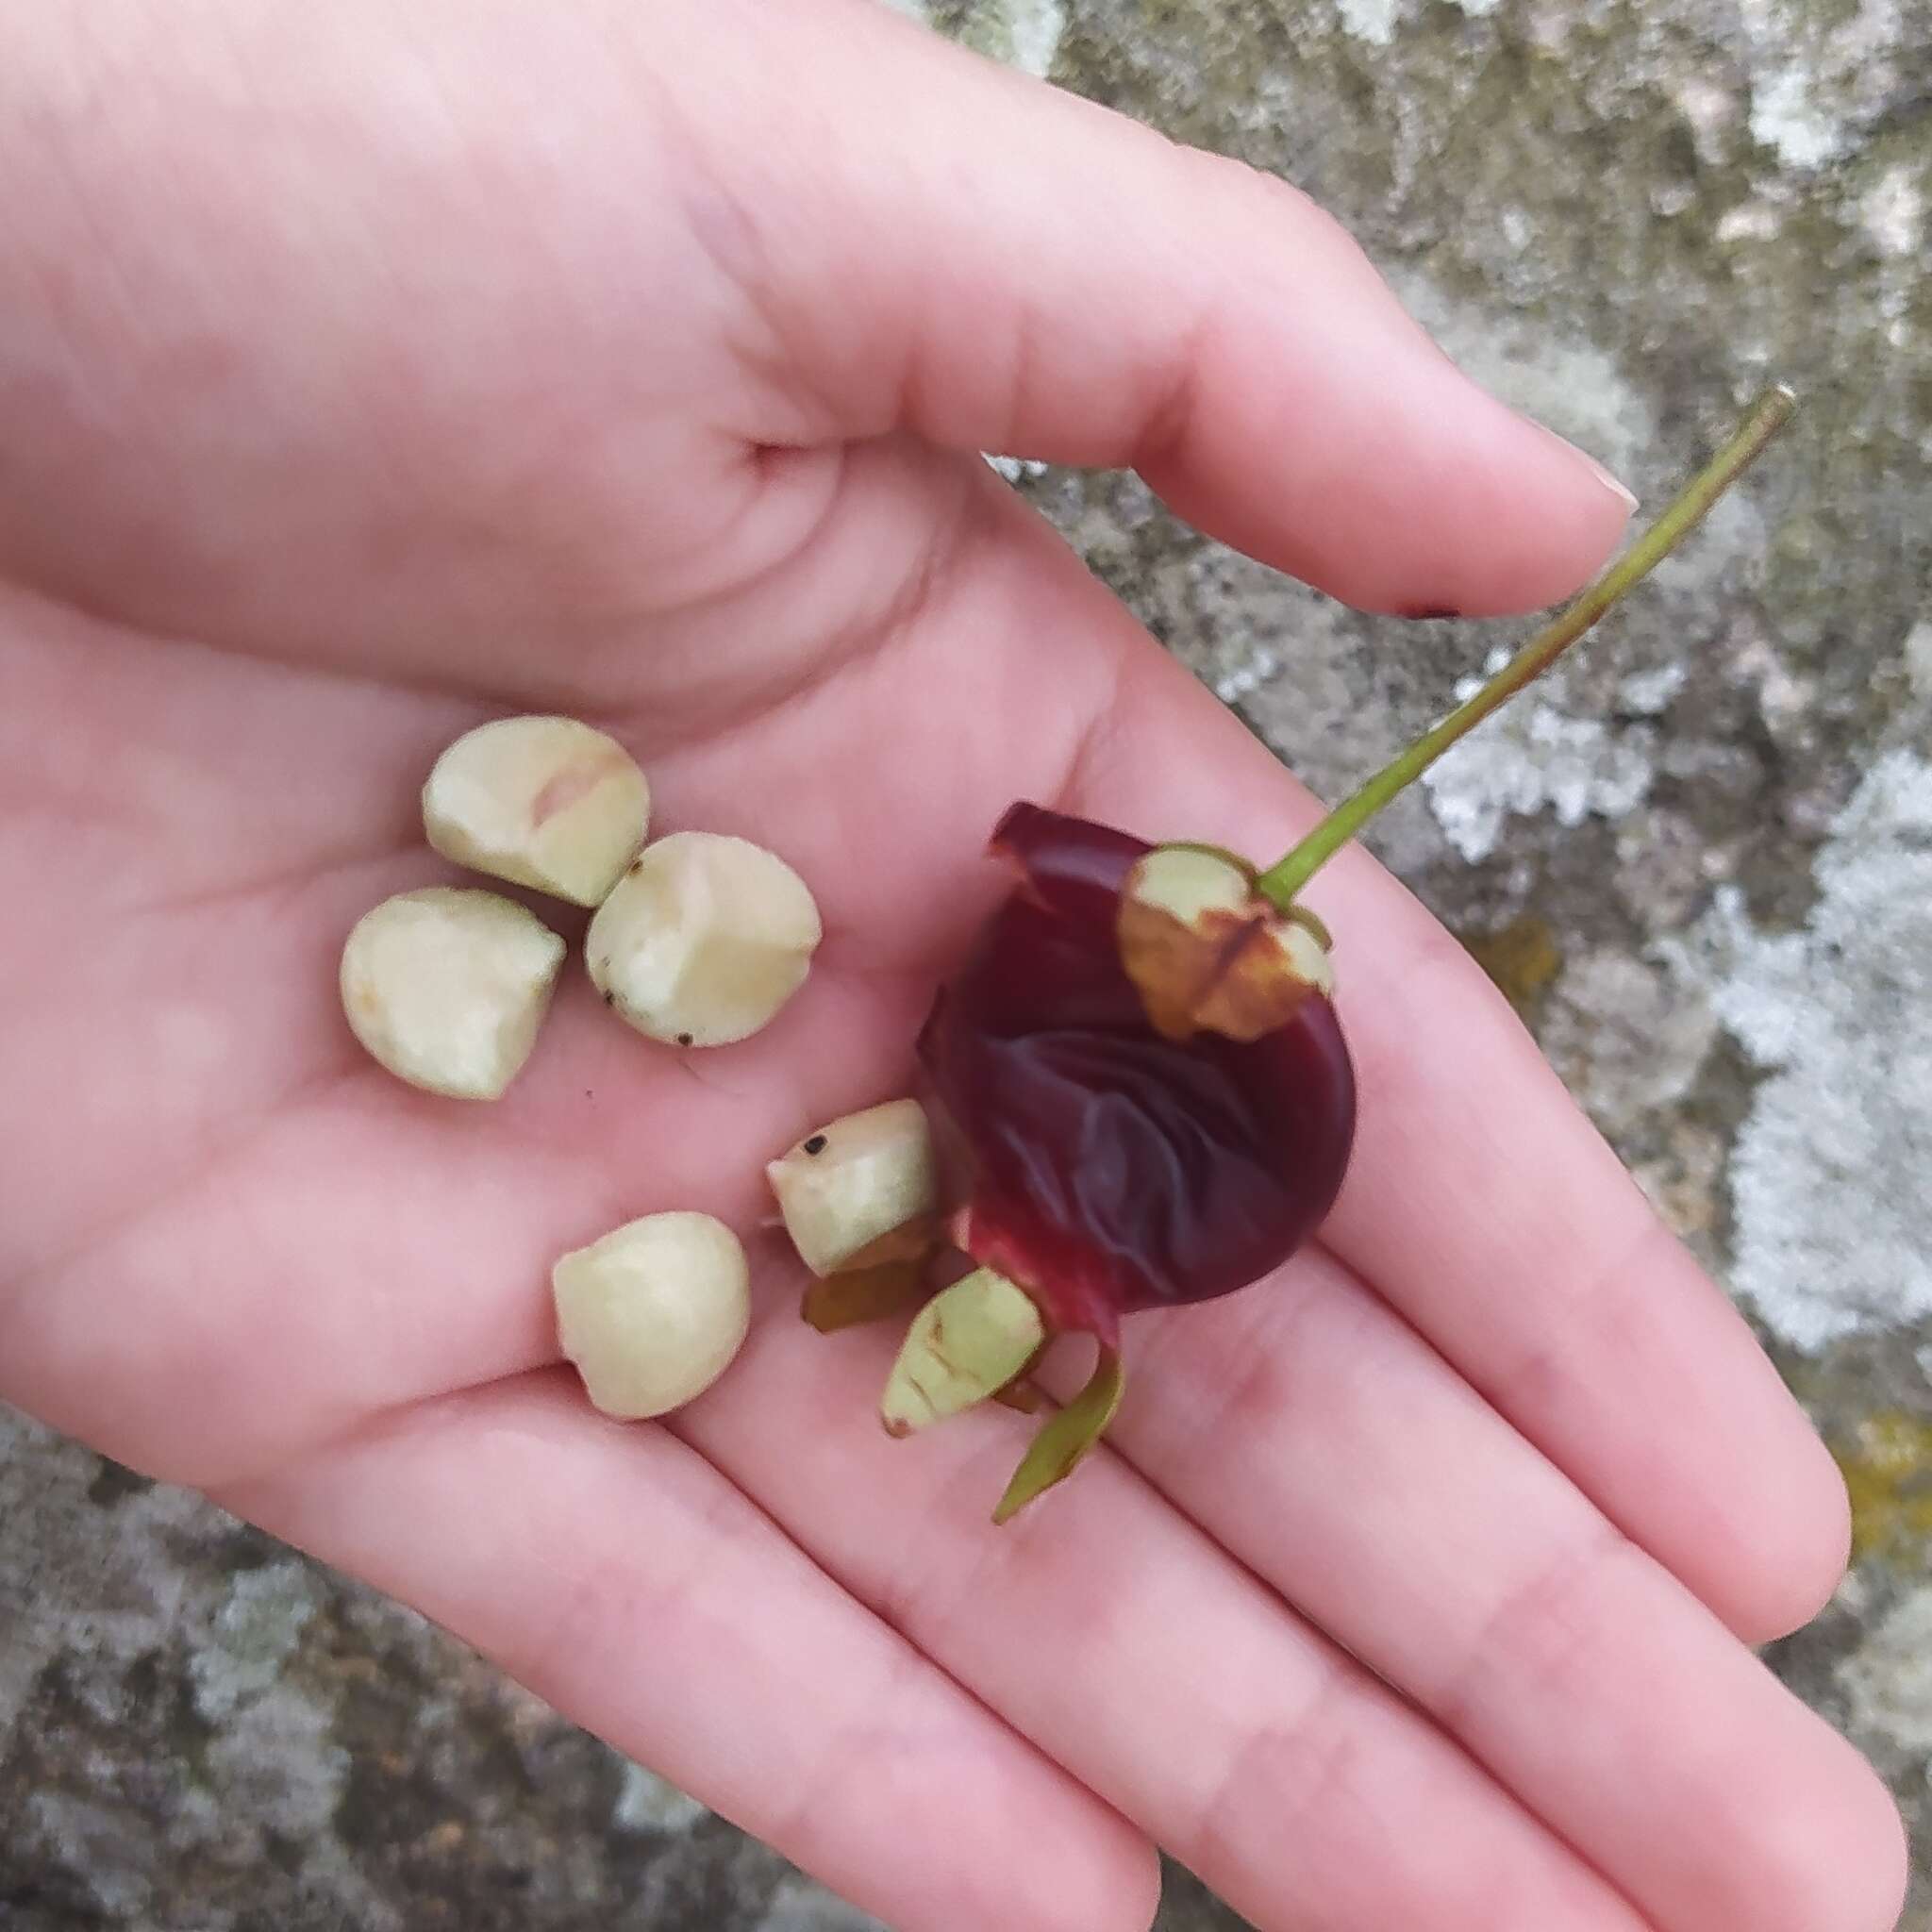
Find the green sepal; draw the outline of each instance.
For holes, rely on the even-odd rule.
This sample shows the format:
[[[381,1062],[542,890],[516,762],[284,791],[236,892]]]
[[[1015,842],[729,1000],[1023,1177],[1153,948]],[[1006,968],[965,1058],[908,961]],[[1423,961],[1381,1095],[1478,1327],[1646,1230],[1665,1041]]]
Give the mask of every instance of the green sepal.
[[[1124,1364],[1119,1351],[1103,1346],[1094,1372],[1078,1394],[1040,1429],[992,1515],[995,1524],[1004,1524],[1043,1492],[1066,1478],[1099,1441],[1119,1407],[1124,1389]]]

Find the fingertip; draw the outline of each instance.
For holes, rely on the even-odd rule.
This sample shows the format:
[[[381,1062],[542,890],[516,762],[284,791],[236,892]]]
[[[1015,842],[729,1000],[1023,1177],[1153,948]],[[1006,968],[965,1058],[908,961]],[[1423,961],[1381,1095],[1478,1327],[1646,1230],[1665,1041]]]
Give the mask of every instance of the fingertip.
[[[1456,495],[1445,517],[1440,563],[1445,584],[1462,584],[1461,607],[1468,616],[1523,615],[1567,598],[1594,577],[1621,545],[1639,503],[1634,493],[1591,455],[1463,377],[1459,447],[1445,441],[1445,458],[1461,468],[1462,482],[1444,477],[1442,486]]]
[[[1865,1895],[1853,1899],[1844,1932],[1892,1932],[1899,1924],[1907,1901],[1911,1880],[1912,1844],[1903,1813],[1893,1793],[1870,1764],[1859,1756],[1860,1786],[1857,1803],[1861,1815],[1855,1824],[1864,1846],[1862,1879],[1858,1882]]]
[[[1758,1510],[1748,1533],[1752,1544],[1748,1562],[1737,1566],[1736,1598],[1727,1620],[1740,1637],[1755,1645],[1777,1641],[1810,1623],[1832,1599],[1845,1576],[1852,1554],[1853,1525],[1849,1494],[1843,1473],[1822,1441],[1801,1420],[1791,1428],[1792,1441],[1778,1472],[1775,1503]]]
[[[1398,541],[1360,544],[1349,561],[1359,576],[1351,601],[1379,611],[1445,608],[1471,619],[1527,614],[1569,598],[1595,575],[1621,545],[1638,504],[1635,496],[1591,456],[1464,376],[1430,347],[1395,399],[1404,418],[1430,424],[1426,441],[1418,441],[1406,476],[1391,479],[1386,524]],[[1336,549],[1345,552],[1348,533],[1337,530]]]
[[[1814,1718],[1818,1756],[1806,1778],[1791,1778],[1758,1820],[1757,1841],[1766,1851],[1768,1910],[1753,1920],[1753,1932],[1893,1932],[1907,1898],[1911,1848],[1897,1800],[1868,1760],[1843,1738]]]
[[[1554,444],[1564,459],[1581,467],[1582,474],[1589,481],[1607,492],[1619,508],[1622,522],[1626,522],[1641,508],[1637,495],[1604,465],[1581,448],[1532,418],[1519,418]]]
[[[1832,1598],[1844,1578],[1853,1545],[1852,1508],[1845,1476],[1807,1413],[1728,1296],[1671,1236],[1656,1236],[1666,1263],[1652,1277],[1664,1287],[1679,1318],[1653,1334],[1651,1381],[1667,1380],[1656,1358],[1663,1354],[1702,1364],[1695,1375],[1665,1388],[1662,1398],[1683,1431],[1673,1449],[1681,1466],[1702,1477],[1679,1488],[1688,1507],[1674,1524],[1670,1547],[1653,1546],[1742,1641],[1757,1646],[1781,1639],[1812,1621]]]
[[[1124,1895],[1117,1922],[1124,1932],[1149,1932],[1158,1918],[1163,1897],[1163,1874],[1158,1851],[1150,1844],[1145,1846],[1139,1861],[1134,1890]]]
[[[1116,1834],[1093,1837],[1091,1855],[1076,1867],[1071,1858],[1059,1857],[1041,1867],[1049,1879],[1049,1892],[1035,1902],[1037,1916],[1027,1922],[1042,1932],[1149,1932],[1158,1917],[1162,1895],[1162,1874],[1158,1853],[1148,1840],[1124,1819]]]
[[[1343,307],[1353,313],[1318,332],[1304,324],[1291,333],[1249,319],[1207,342],[1186,409],[1187,430],[1140,465],[1149,484],[1190,522],[1356,608],[1385,614],[1491,617],[1528,613],[1567,598],[1591,579],[1621,544],[1637,499],[1594,458],[1466,377],[1384,291],[1352,288]]]

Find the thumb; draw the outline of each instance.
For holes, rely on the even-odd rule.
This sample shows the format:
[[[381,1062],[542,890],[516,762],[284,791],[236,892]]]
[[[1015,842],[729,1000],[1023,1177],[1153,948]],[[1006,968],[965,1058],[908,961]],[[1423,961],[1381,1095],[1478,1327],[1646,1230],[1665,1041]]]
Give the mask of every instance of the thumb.
[[[1635,500],[1585,455],[1504,407],[1459,374],[1404,311],[1345,231],[1297,191],[1231,161],[1175,145],[1124,118],[961,52],[866,0],[747,8],[744,33],[721,32],[713,0],[690,33],[684,96],[729,103],[730,138],[716,125],[701,135],[712,249],[759,319],[759,436],[777,443],[848,440],[907,428],[942,445],[1138,470],[1178,513],[1216,536],[1353,604],[1388,612],[1491,614],[1541,607],[1581,583],[1619,540]]]

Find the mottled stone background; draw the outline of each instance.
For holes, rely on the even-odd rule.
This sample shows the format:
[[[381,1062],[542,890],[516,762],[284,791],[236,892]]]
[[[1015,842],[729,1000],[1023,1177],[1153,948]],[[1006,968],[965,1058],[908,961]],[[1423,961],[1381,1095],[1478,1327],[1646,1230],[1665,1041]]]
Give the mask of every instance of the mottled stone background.
[[[1455,357],[1657,498],[1770,374],[1796,383],[1807,408],[1776,458],[1624,618],[1392,814],[1375,842],[1509,990],[1559,1069],[1681,1232],[1736,1290],[1841,1456],[1857,1507],[1858,1562],[1832,1608],[1774,1660],[1889,1774],[1919,1835],[1911,1932],[1932,1932],[1932,1240],[1923,1204],[1932,1155],[1932,281],[1924,271],[1932,179],[1932,0],[900,0],[983,50],[1297,181],[1342,216]],[[563,1724],[409,1616],[211,1511],[0,1414],[0,1922],[11,1932],[122,1925],[212,1932],[326,1928],[838,1932],[865,1923],[655,1779]],[[1012,468],[1017,480],[1150,625],[1319,790],[1334,796],[1424,722],[1506,632],[1359,620],[1175,527],[1134,480]],[[1239,1924],[1177,1874],[1162,1922],[1168,1932]]]

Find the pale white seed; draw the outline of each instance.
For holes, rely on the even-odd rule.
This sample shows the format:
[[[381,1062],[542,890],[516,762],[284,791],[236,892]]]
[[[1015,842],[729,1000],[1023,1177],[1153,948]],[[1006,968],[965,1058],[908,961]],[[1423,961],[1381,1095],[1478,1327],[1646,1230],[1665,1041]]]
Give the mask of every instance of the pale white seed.
[[[932,1141],[926,1115],[919,1101],[904,1098],[837,1119],[801,1141],[765,1169],[791,1241],[808,1266],[820,1275],[829,1274],[885,1236],[937,1208],[937,1186]]]
[[[486,891],[438,887],[393,895],[365,914],[349,934],[341,958],[340,984],[343,1009],[356,1037],[378,1062],[408,1083],[433,1092],[466,1099],[497,1099],[527,1059],[548,1005],[566,949],[564,941],[522,906]]]
[[[491,722],[459,737],[439,758],[423,791],[423,814],[429,844],[458,864],[591,908],[602,902],[644,841],[649,820],[649,787],[638,764],[616,740],[578,721],[561,716],[521,716]]]
[[[663,1414],[695,1398],[723,1374],[742,1343],[749,1322],[749,1273],[743,1248],[729,1227],[705,1213],[673,1210],[638,1219],[557,1261],[552,1277],[560,1345],[580,1373],[592,1404],[607,1415],[628,1420]]]
[[[646,848],[599,908],[585,937],[586,958],[592,980],[622,1017],[652,1039],[682,1046],[714,1046],[742,1040],[766,1025],[804,982],[823,930],[812,894],[795,872],[776,856],[740,838],[706,832],[679,832]]]

